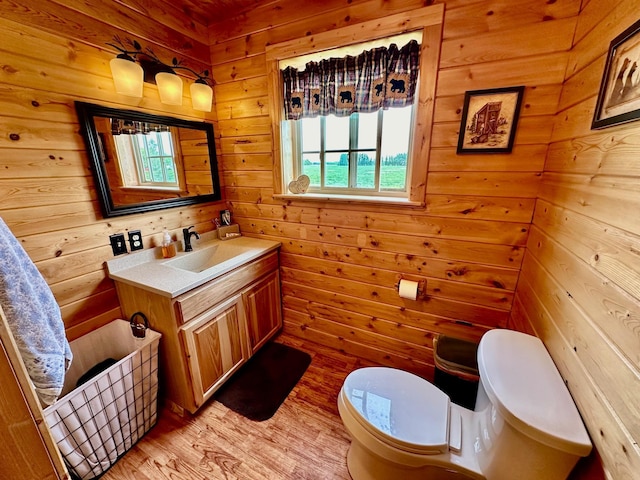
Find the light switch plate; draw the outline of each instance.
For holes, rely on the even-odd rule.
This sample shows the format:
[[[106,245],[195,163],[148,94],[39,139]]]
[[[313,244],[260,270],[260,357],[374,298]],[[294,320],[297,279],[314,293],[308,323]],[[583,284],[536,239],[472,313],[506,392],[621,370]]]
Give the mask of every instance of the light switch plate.
[[[142,235],[140,230],[128,231],[128,236],[130,247],[130,251],[134,251],[138,250],[143,249]]]
[[[127,253],[127,249],[124,234],[118,233],[119,234],[110,235],[110,241],[112,249],[114,256]]]

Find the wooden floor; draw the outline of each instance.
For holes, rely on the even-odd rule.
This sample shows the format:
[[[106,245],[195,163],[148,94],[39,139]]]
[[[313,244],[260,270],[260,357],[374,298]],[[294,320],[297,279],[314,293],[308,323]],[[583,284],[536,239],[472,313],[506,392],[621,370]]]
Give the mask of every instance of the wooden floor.
[[[292,336],[282,335],[275,340],[310,353],[312,357],[311,364],[300,381],[273,417],[263,422],[255,422],[242,417],[215,400],[211,400],[194,415],[182,418],[162,407],[157,425],[103,476],[102,480],[156,480],[267,479],[271,480],[282,479],[350,479],[345,462],[349,441],[337,411],[337,396],[346,375],[353,370],[371,364],[367,362]]]

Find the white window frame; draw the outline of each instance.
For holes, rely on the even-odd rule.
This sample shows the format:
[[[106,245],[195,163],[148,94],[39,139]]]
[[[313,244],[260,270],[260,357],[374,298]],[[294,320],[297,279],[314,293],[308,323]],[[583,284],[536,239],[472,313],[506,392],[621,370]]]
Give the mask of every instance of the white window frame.
[[[144,190],[181,191],[181,179],[179,173],[179,156],[176,149],[175,134],[173,130],[169,132],[171,136],[171,145],[172,151],[168,153],[165,152],[160,155],[148,155],[148,159],[157,158],[170,158],[173,163],[176,174],[176,182],[168,182],[145,181],[143,171],[143,160],[141,156],[137,135],[143,135],[143,133],[127,135],[123,134],[114,136],[114,147],[118,153],[119,173],[122,183],[122,188],[127,189]],[[166,173],[164,170],[164,160],[162,160],[163,166],[163,176],[166,180]],[[160,142],[160,148],[163,152],[162,142]]]
[[[151,163],[153,159],[159,159],[162,164],[162,173],[164,181],[144,180],[144,160],[143,160],[139,143],[139,138],[135,138],[135,144],[133,147],[134,154],[136,161],[136,165],[141,186],[179,188],[179,180],[177,172],[177,168],[175,150],[172,137],[171,138],[171,152],[164,152],[164,143],[160,140],[159,136],[163,133],[169,134],[171,136],[171,132],[160,132],[159,134],[155,135],[155,138],[159,140],[158,147],[160,151],[159,155],[150,155],[147,150],[147,160]],[[176,178],[175,182],[168,182],[166,179],[165,158],[170,158],[174,169]],[[143,134],[143,138],[148,151],[148,137]],[[148,135],[154,135],[152,132]]]
[[[318,153],[320,158],[320,179],[321,183],[319,187],[311,186],[308,191],[313,193],[349,195],[364,195],[386,197],[407,197],[407,182],[410,177],[410,165],[407,161],[405,183],[401,189],[383,189],[379,187],[381,180],[382,145],[383,117],[385,110],[381,109],[376,112],[377,116],[376,138],[375,147],[369,148],[358,148],[356,142],[358,138],[358,124],[356,114],[349,115],[349,144],[345,149],[335,150],[326,150],[324,146],[326,142],[326,117],[319,117],[321,126],[320,141],[320,151],[311,153]],[[325,153],[338,152],[348,153],[349,161],[349,167],[348,186],[344,187],[328,186],[324,185],[326,163],[324,159]],[[364,151],[372,153],[375,164],[374,188],[357,187],[357,157],[359,153]],[[292,155],[293,177],[297,178],[303,171],[302,161],[303,163],[302,136],[300,130],[300,120],[289,120],[293,134],[293,150]],[[415,119],[415,103],[405,108],[411,108],[410,116]],[[410,157],[410,151],[407,151],[407,156]],[[409,132],[410,139],[413,132]]]
[[[316,200],[361,201],[370,201],[386,203],[404,203],[410,205],[425,205],[426,180],[435,94],[445,5],[440,4],[406,12],[297,39],[267,47],[266,56],[273,139],[274,173],[274,197]],[[289,182],[294,179],[295,171],[292,134],[290,121],[284,120],[283,88],[279,62],[309,54],[393,36],[399,34],[422,29],[422,39],[420,59],[420,80],[414,109],[415,113],[410,142],[407,175],[408,193],[402,197],[380,195],[376,193],[370,196],[348,193],[340,194],[322,193],[290,194],[287,189]]]

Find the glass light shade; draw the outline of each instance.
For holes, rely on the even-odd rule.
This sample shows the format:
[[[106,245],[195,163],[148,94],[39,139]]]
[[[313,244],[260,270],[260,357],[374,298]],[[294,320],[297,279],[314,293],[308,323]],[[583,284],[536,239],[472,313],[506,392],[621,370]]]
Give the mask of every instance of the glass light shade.
[[[200,111],[209,112],[212,110],[212,106],[213,90],[208,84],[195,82],[191,84],[190,89],[192,103],[193,109]]]
[[[125,58],[117,57],[110,61],[110,66],[115,87],[117,93],[138,98],[143,96],[143,87],[144,75],[143,68],[136,62]]]
[[[159,72],[155,77],[161,102],[167,105],[182,105],[182,97],[183,83],[181,78],[177,74],[165,72]]]

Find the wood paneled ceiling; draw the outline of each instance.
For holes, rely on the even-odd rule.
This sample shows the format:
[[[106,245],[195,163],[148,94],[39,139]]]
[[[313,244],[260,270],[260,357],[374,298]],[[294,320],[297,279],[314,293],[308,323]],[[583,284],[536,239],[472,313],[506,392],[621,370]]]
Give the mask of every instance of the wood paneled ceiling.
[[[168,3],[179,8],[192,19],[206,25],[223,22],[238,15],[246,12],[256,7],[274,2],[274,0],[162,0],[164,3]]]

